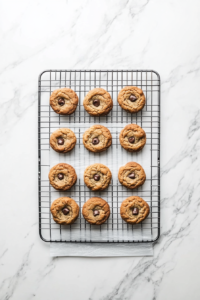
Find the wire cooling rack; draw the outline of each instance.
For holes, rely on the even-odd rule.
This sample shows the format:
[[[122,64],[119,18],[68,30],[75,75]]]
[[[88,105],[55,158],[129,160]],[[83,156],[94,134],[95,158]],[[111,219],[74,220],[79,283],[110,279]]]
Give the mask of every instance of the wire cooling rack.
[[[48,242],[154,242],[159,238],[160,232],[160,77],[155,71],[147,70],[76,70],[49,70],[44,72],[39,76],[38,97],[38,152],[39,172],[38,176],[39,194],[39,232],[41,239]],[[114,104],[112,111],[106,116],[100,117],[92,117],[85,110],[82,104],[86,93],[96,87],[102,87],[110,93]],[[106,151],[102,153],[92,153],[85,149],[82,142],[82,136],[85,130],[94,124],[102,124],[110,129],[112,136],[112,146]],[[84,183],[83,176],[85,167],[96,162],[103,163],[110,168],[113,176],[111,184],[105,192],[91,192]],[[72,197],[79,205],[80,211],[79,217],[73,225],[59,225],[54,222],[50,212],[51,203],[56,199],[63,196]],[[150,214],[142,223],[131,225],[122,220],[120,214],[121,202],[131,195],[141,196],[150,205]],[[58,115],[50,108],[49,99],[52,91],[64,87],[68,87],[74,90],[79,98],[79,103],[75,113],[69,116]],[[60,162],[67,162],[75,168],[78,178],[77,182],[69,191],[63,192],[56,191],[49,183],[48,176],[50,168]],[[111,212],[110,217],[105,224],[97,226],[88,224],[81,214],[83,204],[92,196],[98,196],[104,199],[109,203]],[[119,142],[119,134],[124,126],[131,123],[137,124],[145,130],[147,137],[147,142],[143,150],[138,153],[130,153],[123,149]],[[118,105],[117,96],[120,90],[127,85],[132,85],[141,88],[146,96],[146,104],[142,111],[135,114],[131,114],[125,111]],[[125,165],[128,161],[136,161],[144,167],[147,177],[145,184],[137,189],[130,190],[120,184],[117,177],[118,170],[121,165]],[[55,129],[67,127],[73,130],[77,139],[77,144],[71,152],[66,154],[59,154],[50,148],[49,141],[50,135]]]

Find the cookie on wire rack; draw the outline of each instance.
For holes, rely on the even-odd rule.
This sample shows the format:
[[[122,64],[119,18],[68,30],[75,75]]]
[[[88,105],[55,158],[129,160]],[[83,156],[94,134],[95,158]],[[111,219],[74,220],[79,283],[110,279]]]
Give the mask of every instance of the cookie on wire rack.
[[[56,223],[65,225],[74,223],[77,218],[78,218],[79,212],[79,207],[75,200],[71,199],[73,198],[66,197],[63,197],[56,199],[52,204],[50,209],[54,220]]]
[[[77,95],[72,89],[68,88],[62,88],[53,91],[50,97],[50,105],[55,112],[61,115],[68,115],[72,114],[76,110],[78,103],[78,97]]]
[[[102,164],[98,163],[88,166],[85,170],[84,175],[84,181],[88,188],[89,188],[93,191],[103,190],[107,188],[111,182],[112,176],[110,169],[106,166]]]
[[[101,198],[97,197],[92,197],[85,203],[84,204],[82,210],[83,217],[85,218],[88,223],[95,225],[100,225],[106,222],[110,215],[110,209],[109,205],[106,201]]]
[[[64,163],[59,163],[50,169],[49,175],[49,179],[50,183],[55,189],[64,191],[69,189],[75,184],[77,180],[77,176],[75,170],[71,165]]]
[[[88,92],[84,99],[83,104],[85,109],[90,115],[95,116],[102,116],[106,115],[112,110],[113,106],[113,101],[110,94],[105,90],[102,88],[96,88]]]
[[[135,162],[129,162],[124,166],[120,167],[118,174],[118,178],[121,184],[127,187],[127,188],[134,189],[144,184],[144,183],[146,179],[146,175],[144,170],[143,167],[139,164]]]
[[[137,196],[132,196],[130,197],[129,197],[122,202],[120,209],[120,214],[123,220],[128,223],[131,224],[137,224],[141,222],[145,219],[146,219],[149,214],[150,210],[148,203],[141,198]]]
[[[139,151],[145,146],[146,142],[146,134],[144,130],[139,126],[135,124],[128,124],[121,130],[119,138],[121,146],[128,151],[133,152]]]
[[[75,147],[76,143],[76,137],[73,131],[68,128],[59,128],[52,133],[50,139],[50,144],[52,148],[53,149],[57,152],[62,153],[66,153],[70,151]]]
[[[89,151],[94,152],[100,152],[104,151],[110,147],[112,143],[112,136],[109,130],[109,129],[102,125],[94,125],[92,126],[84,132],[83,137],[83,143],[86,149],[87,148]]]
[[[121,107],[125,110],[131,113],[136,113],[141,110],[142,110],[144,106],[146,101],[145,96],[143,92],[140,88],[133,86],[126,86],[119,92],[118,97],[118,102]]]

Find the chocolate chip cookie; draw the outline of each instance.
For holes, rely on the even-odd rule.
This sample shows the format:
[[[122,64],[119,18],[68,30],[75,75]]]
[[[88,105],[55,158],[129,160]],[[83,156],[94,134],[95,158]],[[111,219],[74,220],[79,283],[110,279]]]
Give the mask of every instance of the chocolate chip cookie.
[[[99,116],[106,115],[109,113],[113,106],[113,102],[111,97],[109,93],[105,90],[101,88],[96,88],[92,90],[88,92],[88,93],[85,97],[83,103],[85,109],[90,115],[95,116]]]
[[[129,197],[122,202],[120,209],[120,213],[123,220],[128,223],[132,224],[136,224],[142,222],[149,214],[149,205],[141,198],[137,196],[133,196]]]
[[[73,224],[78,217],[79,213],[79,207],[77,203],[72,198],[66,197],[62,197],[57,199],[52,203],[51,208],[51,210],[50,208],[54,221],[59,224]]]
[[[76,137],[73,131],[67,128],[61,128],[59,129],[58,129],[51,134],[50,140],[50,144],[53,149],[58,152],[62,153],[66,153],[70,151],[75,147],[76,141]]]
[[[144,146],[146,142],[146,134],[144,130],[139,126],[135,124],[130,124],[126,126],[121,130],[119,138],[121,146],[125,149],[132,152],[141,150]]]
[[[85,147],[86,148],[91,151],[94,152],[101,152],[105,150],[112,145],[112,137],[110,132],[107,128],[102,125],[94,125],[87,130],[85,132],[83,135],[83,143]]]
[[[118,102],[121,107],[125,110],[132,113],[135,113],[143,109],[146,99],[145,101],[145,96],[143,92],[140,88],[132,86],[126,86],[119,92],[118,97]]]
[[[77,95],[72,89],[68,88],[62,88],[53,91],[50,97],[50,104],[53,110],[57,113],[63,115],[69,115],[73,113],[76,109],[78,104],[78,97]]]
[[[55,189],[64,191],[69,189],[76,183],[77,177],[75,170],[72,166],[65,163],[59,163],[50,169],[49,176],[50,183]]]
[[[118,174],[118,178],[121,184],[131,189],[137,188],[139,186],[143,185],[146,179],[146,175],[144,170],[141,165],[135,162],[129,162],[124,166],[120,167]]]
[[[84,181],[88,188],[89,188],[94,191],[106,189],[110,183],[112,176],[111,172],[108,167],[102,164],[98,163],[88,166],[85,170],[84,175]]]
[[[83,205],[82,212],[83,216],[86,220],[88,222],[91,224],[100,225],[102,224],[109,218],[110,214],[110,209],[109,205],[106,201],[101,198],[97,197],[92,197]]]

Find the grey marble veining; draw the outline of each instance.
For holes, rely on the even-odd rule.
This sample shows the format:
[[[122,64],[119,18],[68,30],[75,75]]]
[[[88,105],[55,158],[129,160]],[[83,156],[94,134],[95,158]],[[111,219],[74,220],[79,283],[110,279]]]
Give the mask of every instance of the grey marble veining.
[[[199,182],[200,150],[200,54],[199,20],[200,8],[199,1],[142,0],[132,1],[125,0],[95,1],[87,0],[79,1],[41,1],[9,0],[0,2],[1,25],[0,30],[0,49],[1,53],[0,74],[1,93],[0,106],[0,180],[1,184],[0,211],[0,299],[4,300],[13,299],[71,299],[105,300],[116,299],[162,300],[169,299],[200,299],[200,258],[199,254],[200,244],[199,230],[200,226],[200,186]],[[46,69],[66,69],[153,69],[160,73],[162,83],[161,90],[161,236],[154,248],[154,257],[112,258],[50,258],[49,253],[49,245],[42,242],[38,236],[37,153],[37,81],[39,73]]]

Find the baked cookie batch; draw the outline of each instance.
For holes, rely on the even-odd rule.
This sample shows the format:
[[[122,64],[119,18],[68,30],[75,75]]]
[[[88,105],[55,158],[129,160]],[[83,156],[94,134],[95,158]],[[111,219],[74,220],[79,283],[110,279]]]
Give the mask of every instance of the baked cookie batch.
[[[110,94],[102,88],[95,88],[87,93],[83,101],[83,105],[86,111],[92,116],[103,116],[108,114],[112,110],[113,106],[113,101]],[[50,105],[55,112],[62,115],[69,115],[73,113],[76,109],[78,104],[78,97],[76,93],[72,89],[68,88],[61,88],[52,92],[50,99]],[[118,102],[121,107],[125,110],[131,113],[136,113],[143,109],[146,101],[145,96],[143,92],[140,88],[132,86],[127,86],[120,91],[118,95]]]
[[[108,114],[113,108],[113,101],[109,93],[105,90],[101,88],[95,88],[87,93],[84,99],[83,105],[86,111],[92,116],[103,116]],[[86,149],[92,152],[97,153],[107,150],[112,144],[112,136],[108,128],[102,125],[95,124],[85,131],[83,135],[83,143]],[[120,208],[120,215],[125,222],[132,224],[137,224],[144,220],[149,214],[149,205],[141,198],[137,196],[131,196],[123,201]],[[112,179],[112,173],[108,167],[98,162],[87,167],[84,172],[84,181],[87,187],[93,191],[101,191],[107,189]],[[79,217],[79,207],[74,199],[67,197],[62,197],[55,200],[52,204],[50,209],[55,222],[59,224],[72,224]],[[88,223],[96,225],[101,225],[110,217],[110,209],[109,205],[104,199],[97,197],[92,197],[84,203],[82,210],[82,215]],[[64,163],[59,163],[50,169],[49,176],[49,181],[53,188],[62,191],[67,191],[76,183],[77,179],[76,171],[71,165]],[[55,112],[62,115],[70,115],[76,110],[78,103],[78,96],[72,89],[66,88],[56,89],[51,95],[50,100],[50,105]],[[140,151],[145,146],[146,140],[146,133],[141,127],[135,124],[128,124],[120,131],[119,141],[122,147],[126,150],[132,152]],[[125,110],[131,113],[136,113],[145,107],[145,97],[142,90],[133,86],[126,86],[118,93],[118,104]],[[134,189],[144,184],[146,177],[145,172],[141,165],[135,162],[129,162],[124,166],[120,167],[118,174],[119,182],[124,186],[130,189]],[[66,153],[72,150],[76,144],[76,137],[73,131],[68,128],[60,128],[53,132],[50,138],[50,146],[57,152],[62,153]]]

